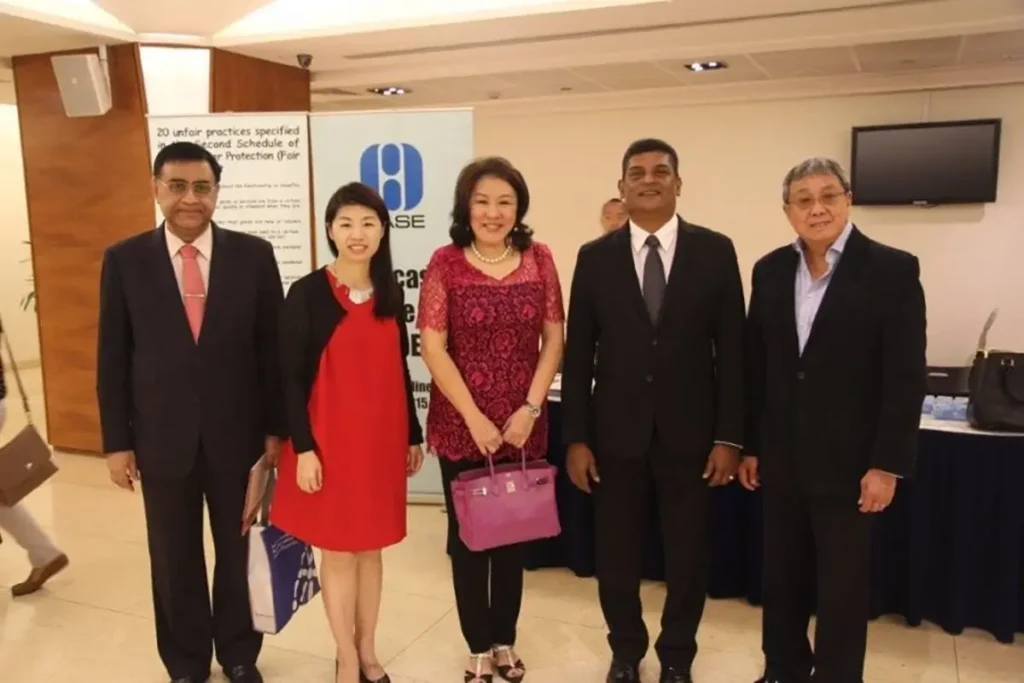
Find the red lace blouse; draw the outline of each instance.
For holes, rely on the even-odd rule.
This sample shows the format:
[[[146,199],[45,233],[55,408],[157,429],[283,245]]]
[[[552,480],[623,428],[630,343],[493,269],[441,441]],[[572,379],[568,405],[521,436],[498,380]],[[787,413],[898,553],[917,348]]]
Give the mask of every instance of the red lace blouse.
[[[433,255],[427,268],[420,294],[418,327],[447,333],[448,352],[462,376],[477,406],[500,431],[513,412],[523,406],[539,360],[540,336],[544,322],[564,322],[564,309],[561,288],[551,252],[547,246],[536,242],[522,254],[521,263],[513,272],[501,279],[492,278],[470,264],[461,248],[451,245],[440,248]],[[441,457],[452,460],[482,458],[463,419],[436,386],[432,383],[426,424],[428,449]],[[524,448],[528,458],[544,457],[547,449],[548,427],[546,405]],[[519,455],[506,445],[495,457],[499,459]]]

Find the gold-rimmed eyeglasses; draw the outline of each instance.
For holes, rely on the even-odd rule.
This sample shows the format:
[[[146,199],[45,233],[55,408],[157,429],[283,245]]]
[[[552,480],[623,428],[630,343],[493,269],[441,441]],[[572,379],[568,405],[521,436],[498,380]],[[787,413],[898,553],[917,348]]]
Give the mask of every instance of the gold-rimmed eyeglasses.
[[[165,181],[158,178],[158,182],[165,186],[174,196],[183,196],[187,194],[190,189],[196,197],[203,197],[211,195],[217,187],[215,184],[207,181],[195,181],[190,183],[183,180],[175,180]]]
[[[825,207],[833,207],[838,205],[847,195],[842,192],[827,192],[817,197],[805,195],[796,198],[790,201],[790,204],[802,211],[809,211],[818,203]]]

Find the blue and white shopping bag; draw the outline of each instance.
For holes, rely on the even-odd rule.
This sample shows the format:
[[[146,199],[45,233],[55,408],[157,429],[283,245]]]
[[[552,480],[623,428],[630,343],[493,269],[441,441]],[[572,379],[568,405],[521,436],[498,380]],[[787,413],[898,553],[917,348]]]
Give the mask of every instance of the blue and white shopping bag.
[[[253,626],[256,631],[268,634],[275,634],[282,630],[297,611],[319,593],[320,588],[313,550],[309,545],[271,525],[254,525],[249,532],[249,546],[248,579]]]

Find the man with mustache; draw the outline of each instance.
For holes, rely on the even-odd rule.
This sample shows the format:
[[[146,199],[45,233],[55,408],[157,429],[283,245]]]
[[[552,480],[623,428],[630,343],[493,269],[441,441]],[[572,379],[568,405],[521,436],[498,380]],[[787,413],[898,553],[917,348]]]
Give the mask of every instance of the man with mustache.
[[[755,266],[747,328],[749,425],[740,481],[750,491],[764,484],[763,645],[767,669],[760,683],[862,683],[870,599],[871,520],[891,503],[899,478],[913,475],[921,410],[926,388],[926,310],[917,257],[870,240],[850,222],[851,189],[841,166],[831,159],[811,158],[790,169],[782,184],[783,209],[798,238],[763,257]],[[815,648],[812,653],[807,634],[814,597],[807,593],[817,576]]]
[[[711,488],[731,482],[738,466],[744,421],[743,348],[744,303],[741,279],[733,243],[726,236],[690,223],[675,214],[681,187],[677,152],[662,140],[647,139],[634,142],[624,154],[619,186],[630,220],[624,227],[581,247],[572,283],[562,386],[564,440],[569,447],[567,468],[574,485],[595,496],[599,594],[613,656],[608,683],[639,683],[639,665],[649,647],[639,593],[643,555],[653,500],[657,503],[663,541],[667,592],[660,635],[654,647],[661,662],[661,683],[690,683],[698,626],[703,613],[710,560]]]

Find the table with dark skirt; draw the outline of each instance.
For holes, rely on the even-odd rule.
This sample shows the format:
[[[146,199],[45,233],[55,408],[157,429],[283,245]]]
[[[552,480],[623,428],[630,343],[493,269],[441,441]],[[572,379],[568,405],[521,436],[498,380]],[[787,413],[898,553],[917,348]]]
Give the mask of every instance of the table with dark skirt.
[[[929,620],[954,635],[968,628],[983,628],[1001,642],[1012,643],[1016,632],[1024,632],[1024,493],[1024,435],[995,435],[925,419],[922,423],[917,475],[899,484],[893,504],[875,520],[872,566],[872,615],[901,614],[912,627]],[[750,493],[735,483],[715,491],[713,549],[709,594],[710,598],[743,598],[755,605],[761,604],[761,492]],[[562,532],[558,537],[530,543],[527,569],[566,567],[583,578],[595,575],[595,538],[593,505],[588,495],[574,488],[565,471],[566,448],[561,444],[561,405],[556,399],[549,402],[550,430],[549,461],[558,467],[557,496]],[[651,524],[644,561],[644,578],[651,580],[664,579],[657,511],[652,500]]]

